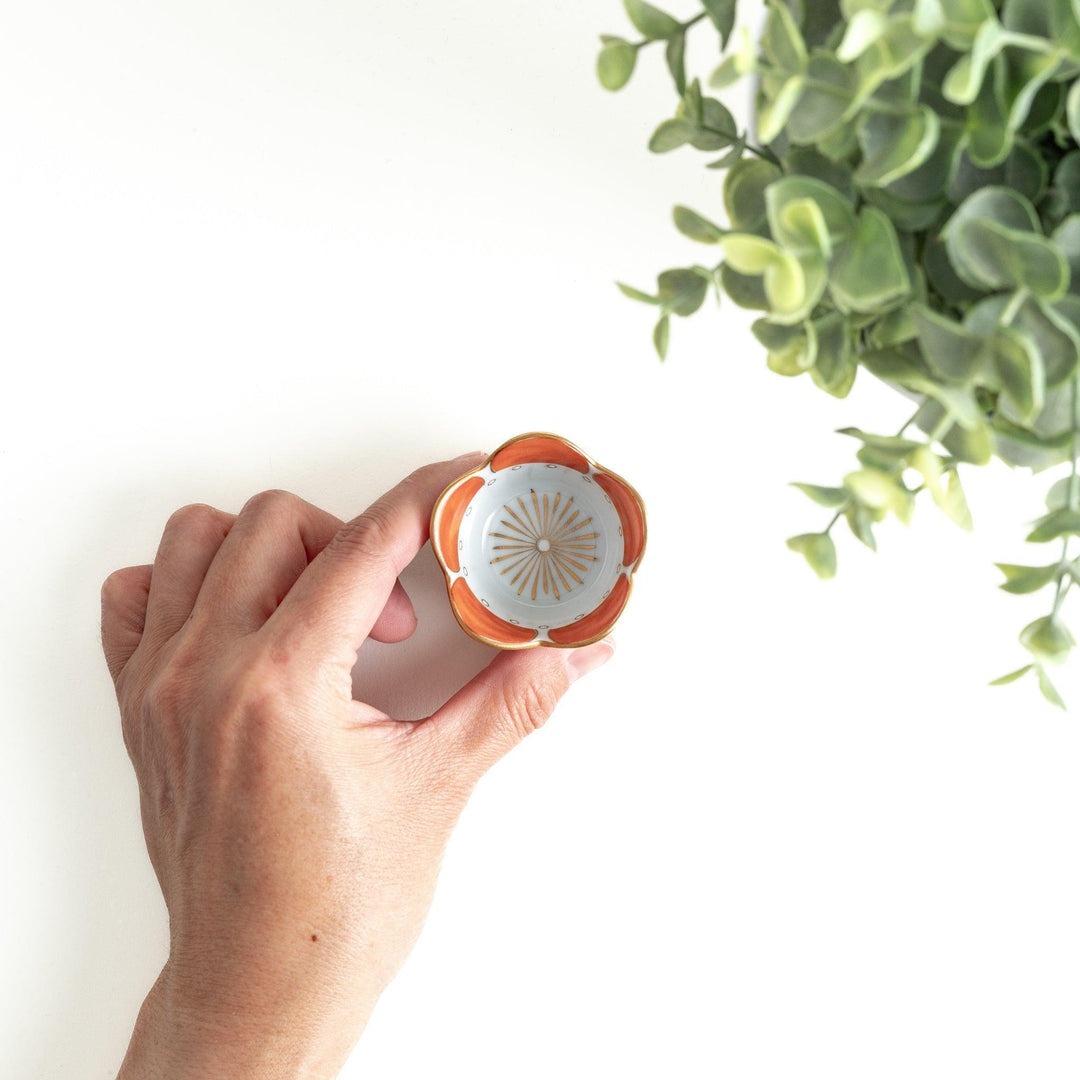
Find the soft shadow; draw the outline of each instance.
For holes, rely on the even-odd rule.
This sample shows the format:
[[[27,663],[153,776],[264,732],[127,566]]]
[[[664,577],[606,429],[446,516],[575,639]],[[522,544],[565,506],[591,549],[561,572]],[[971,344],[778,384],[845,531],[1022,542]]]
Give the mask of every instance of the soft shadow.
[[[400,578],[416,610],[418,625],[413,635],[404,642],[389,645],[369,640],[360,649],[353,673],[353,696],[378,708],[397,719],[416,720],[431,714],[492,660],[499,650],[477,643],[460,629],[450,609],[442,572],[430,547],[426,545]]]

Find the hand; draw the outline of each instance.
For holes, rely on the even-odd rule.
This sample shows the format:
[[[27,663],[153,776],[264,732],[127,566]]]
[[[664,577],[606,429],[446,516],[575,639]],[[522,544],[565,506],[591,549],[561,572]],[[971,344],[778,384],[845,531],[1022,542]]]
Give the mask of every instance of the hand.
[[[338,1073],[378,998],[413,946],[429,908],[445,843],[474,785],[491,764],[544,722],[570,683],[612,655],[606,641],[578,650],[537,649],[504,653],[433,715],[419,722],[401,722],[353,698],[351,672],[363,640],[402,641],[415,629],[415,613],[396,578],[426,541],[430,512],[442,488],[482,459],[470,455],[419,469],[347,525],[291,494],[267,491],[249,500],[237,517],[200,504],[177,511],[166,526],[154,564],[116,571],[103,586],[102,639],[120,705],[123,735],[138,778],[145,838],[170,916],[170,956],[141,1010],[120,1078],[331,1077]]]

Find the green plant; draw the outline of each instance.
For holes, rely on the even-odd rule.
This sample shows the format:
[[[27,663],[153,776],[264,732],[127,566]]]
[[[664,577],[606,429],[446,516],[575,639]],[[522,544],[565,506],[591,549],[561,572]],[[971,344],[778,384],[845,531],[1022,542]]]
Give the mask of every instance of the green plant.
[[[859,443],[858,466],[837,486],[795,485],[832,515],[823,529],[787,541],[823,579],[837,571],[832,529],[842,517],[858,539],[874,549],[873,525],[890,513],[906,523],[922,490],[960,527],[972,527],[959,476],[961,465],[984,465],[994,457],[1035,472],[1069,461],[1072,472],[1049,490],[1046,512],[1026,538],[1034,544],[1061,543],[1058,560],[1036,566],[999,564],[1010,594],[1053,587],[1052,610],[1019,634],[1033,661],[995,683],[1033,672],[1045,697],[1062,705],[1045,667],[1064,660],[1075,642],[1061,618],[1062,601],[1080,577],[1080,561],[1069,545],[1080,533],[1080,148],[1080,0],[804,0],[770,0],[759,44],[745,28],[735,33],[736,0],[702,0],[703,11],[682,22],[640,0],[623,0],[640,41],[603,35],[597,76],[613,91],[630,80],[639,51],[660,42],[680,100],[674,116],[659,123],[648,144],[656,154],[687,146],[717,157],[705,167],[724,171],[725,226],[681,205],[674,209],[674,225],[689,238],[720,249],[720,262],[666,270],[651,293],[619,284],[625,294],[660,310],[653,341],[662,360],[667,353],[671,318],[693,315],[711,290],[763,315],[752,327],[775,373],[805,375],[829,394],[845,397],[862,367],[911,398],[915,410],[895,434],[842,430]],[[700,24],[717,35],[723,59],[711,77],[712,87],[724,87],[744,76],[756,78],[756,141],[685,72],[685,35]]]

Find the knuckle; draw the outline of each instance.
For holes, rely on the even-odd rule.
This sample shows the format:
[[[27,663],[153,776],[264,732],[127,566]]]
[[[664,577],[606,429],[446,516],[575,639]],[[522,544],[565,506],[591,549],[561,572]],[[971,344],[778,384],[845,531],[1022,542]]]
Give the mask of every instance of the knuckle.
[[[511,694],[504,694],[501,704],[502,713],[516,735],[522,739],[540,729],[553,711],[558,697],[554,690],[545,684],[534,684],[530,683]]]
[[[105,578],[101,588],[101,595],[102,601],[106,606],[111,605],[121,600],[132,586],[134,572],[139,568],[131,567],[125,567],[112,572]]]
[[[165,530],[166,534],[179,534],[185,537],[213,539],[219,542],[228,532],[231,522],[231,516],[207,504],[195,503],[184,506],[173,512],[168,521]]]
[[[287,491],[280,489],[269,489],[251,496],[245,503],[241,511],[245,516],[274,516],[293,512],[301,501],[297,496]]]
[[[192,503],[181,507],[172,513],[168,519],[167,528],[174,529],[185,529],[211,523],[217,523],[223,515],[215,508],[205,503]]]
[[[375,503],[360,516],[345,524],[339,531],[335,540],[335,545],[344,552],[357,555],[367,560],[380,560],[386,558],[392,537],[392,514],[383,504]]]

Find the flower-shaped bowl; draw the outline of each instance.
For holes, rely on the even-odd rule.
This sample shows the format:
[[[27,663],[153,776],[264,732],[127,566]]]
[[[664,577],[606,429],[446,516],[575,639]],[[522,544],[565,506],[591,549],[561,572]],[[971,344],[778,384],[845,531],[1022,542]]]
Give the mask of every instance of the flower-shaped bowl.
[[[454,481],[437,500],[431,519],[431,542],[446,579],[452,611],[463,629],[477,640],[506,650],[543,646],[567,648],[588,645],[609,633],[625,606],[647,540],[643,500],[625,480],[596,463],[572,443],[554,434],[533,432],[512,438],[493,452],[482,465]]]

